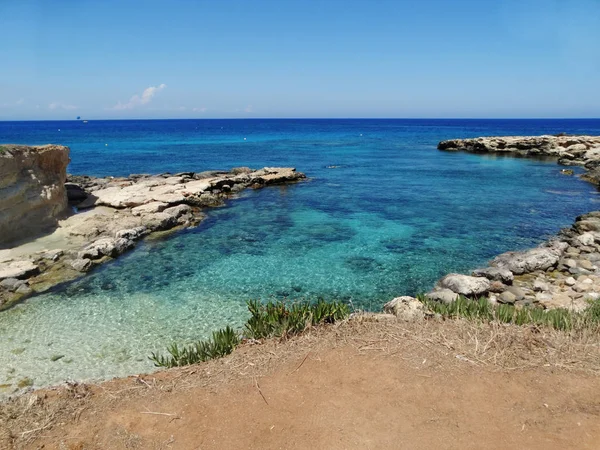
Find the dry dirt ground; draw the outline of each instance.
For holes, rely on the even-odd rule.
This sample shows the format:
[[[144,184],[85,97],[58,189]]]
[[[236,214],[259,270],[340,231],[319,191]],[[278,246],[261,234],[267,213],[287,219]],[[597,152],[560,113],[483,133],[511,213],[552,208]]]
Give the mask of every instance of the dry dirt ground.
[[[0,406],[0,448],[86,449],[479,449],[600,449],[600,339],[597,333],[575,337],[540,329],[454,321],[408,324],[389,319],[365,318],[311,331],[300,337],[255,345],[247,344],[225,359],[194,366],[87,386],[81,385],[30,393]]]

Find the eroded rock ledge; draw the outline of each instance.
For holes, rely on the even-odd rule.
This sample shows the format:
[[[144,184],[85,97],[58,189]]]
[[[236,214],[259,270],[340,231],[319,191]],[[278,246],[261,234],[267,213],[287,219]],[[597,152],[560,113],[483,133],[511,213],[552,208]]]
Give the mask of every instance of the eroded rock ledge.
[[[35,292],[40,292],[61,282],[76,278],[94,267],[133,248],[138,240],[153,233],[196,225],[203,219],[203,208],[222,205],[226,199],[247,188],[259,188],[269,185],[294,182],[302,179],[306,176],[292,168],[264,168],[257,171],[242,167],[234,169],[230,172],[212,172],[151,175],[135,175],[119,178],[112,177],[100,178],[84,176],[69,176],[65,185],[69,203],[77,212],[60,221],[54,233],[19,247],[0,251],[0,309],[4,309]]]

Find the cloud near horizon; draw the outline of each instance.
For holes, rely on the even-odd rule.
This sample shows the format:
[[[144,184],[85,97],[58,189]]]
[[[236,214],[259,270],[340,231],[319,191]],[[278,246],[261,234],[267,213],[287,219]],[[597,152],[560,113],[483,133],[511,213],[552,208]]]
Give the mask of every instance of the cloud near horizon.
[[[60,102],[53,102],[48,105],[48,109],[53,110],[61,109],[66,110],[73,110],[77,109],[77,106],[68,104],[64,104]]]
[[[135,94],[130,99],[127,103],[121,103],[120,101],[113,107],[108,109],[119,110],[127,110],[134,109],[136,106],[145,105],[151,102],[151,101],[156,94],[167,87],[167,85],[163,83],[157,86],[151,86],[147,88],[143,91],[141,95]]]

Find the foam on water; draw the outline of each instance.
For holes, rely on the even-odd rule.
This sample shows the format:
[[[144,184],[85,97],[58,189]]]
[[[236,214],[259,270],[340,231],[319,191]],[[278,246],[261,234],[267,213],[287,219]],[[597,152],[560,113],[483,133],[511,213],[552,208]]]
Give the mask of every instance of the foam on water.
[[[79,173],[107,174],[116,168],[134,172],[197,170],[237,166],[294,165],[312,178],[300,184],[247,192],[224,208],[211,210],[199,228],[179,232],[169,238],[144,241],[132,252],[81,279],[34,298],[0,314],[0,383],[8,393],[26,376],[38,386],[58,383],[66,379],[83,380],[101,379],[153,370],[148,355],[174,342],[183,343],[208,336],[213,330],[226,325],[241,326],[246,316],[245,300],[260,298],[345,299],[358,308],[377,309],[394,296],[425,291],[444,273],[471,270],[502,251],[533,246],[572,222],[574,216],[597,207],[596,189],[576,178],[562,175],[556,163],[438,152],[434,147],[441,138],[491,134],[532,134],[570,130],[561,122],[523,131],[524,124],[420,122],[390,121],[268,121],[256,123],[225,121],[226,132],[220,131],[219,121],[168,121],[91,125],[82,132],[60,124]],[[43,125],[22,125],[6,138],[0,123],[0,141],[19,141],[16,137],[29,133],[28,143],[51,141]],[[110,153],[98,155],[97,144],[112,141]],[[591,124],[588,132],[600,131],[600,122]],[[248,136],[243,143],[236,136]]]

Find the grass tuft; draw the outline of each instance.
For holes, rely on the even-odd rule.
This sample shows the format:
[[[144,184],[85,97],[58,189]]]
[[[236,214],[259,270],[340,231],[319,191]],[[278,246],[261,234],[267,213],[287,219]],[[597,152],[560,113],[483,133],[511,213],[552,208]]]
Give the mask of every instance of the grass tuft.
[[[591,301],[589,307],[583,311],[576,312],[565,309],[546,310],[535,307],[516,307],[512,305],[504,304],[491,305],[485,297],[474,301],[461,296],[455,301],[447,304],[431,300],[424,296],[418,296],[419,300],[427,306],[433,313],[437,313],[446,318],[463,318],[482,321],[506,323],[518,325],[534,325],[548,327],[562,331],[580,331],[588,329],[595,329],[600,327],[600,301]]]
[[[244,337],[253,339],[260,339],[274,337],[287,337],[299,334],[312,326],[329,323],[333,323],[349,316],[350,308],[342,302],[327,302],[320,300],[315,303],[302,302],[289,305],[280,301],[263,304],[259,301],[248,301],[247,305],[251,316],[246,323],[244,336],[229,327],[214,332],[210,339],[182,347],[175,343],[167,348],[168,356],[158,354],[153,352],[149,358],[158,367],[170,367],[185,366],[218,358],[228,355],[237,347]]]
[[[191,345],[180,348],[177,343],[174,343],[166,349],[171,356],[164,356],[153,352],[150,357],[156,367],[171,367],[184,366],[225,356],[231,353],[240,342],[240,337],[236,331],[228,326],[226,328],[213,332],[212,337],[204,341],[199,341]]]

